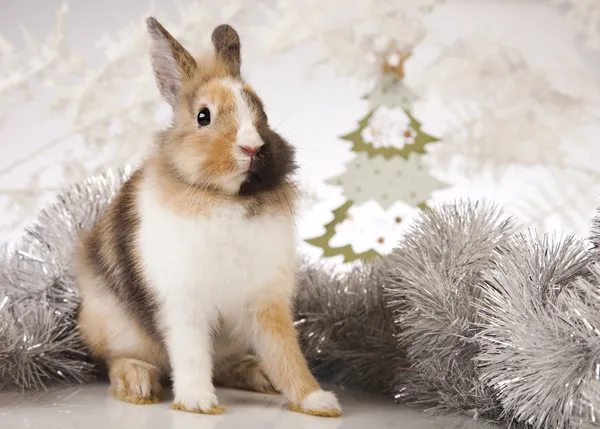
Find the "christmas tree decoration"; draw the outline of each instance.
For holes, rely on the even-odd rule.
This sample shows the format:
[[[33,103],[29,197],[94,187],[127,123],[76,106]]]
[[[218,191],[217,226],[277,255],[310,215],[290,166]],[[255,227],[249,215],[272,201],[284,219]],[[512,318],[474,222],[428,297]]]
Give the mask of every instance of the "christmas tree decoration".
[[[437,142],[436,138],[421,131],[421,124],[402,106],[390,107],[384,105],[375,109],[361,120],[356,130],[341,138],[352,143],[351,150],[356,153],[355,158],[347,165],[344,173],[327,181],[330,185],[341,186],[348,201],[333,211],[334,219],[325,226],[326,232],[321,236],[305,240],[310,244],[323,249],[323,256],[327,257],[343,255],[345,263],[360,259],[366,260],[379,254],[375,249],[377,242],[372,242],[372,248],[367,250],[357,250],[353,244],[339,245],[334,244],[338,226],[343,222],[356,222],[356,217],[349,219],[348,215],[350,207],[359,207],[368,201],[376,201],[383,210],[388,209],[398,202],[422,209],[426,207],[433,191],[444,188],[445,184],[431,175],[423,157],[426,153],[426,146]],[[394,68],[394,83],[401,86],[401,81],[396,74],[399,70]],[[361,221],[372,224],[376,219],[366,217]],[[390,212],[388,217],[398,219],[399,213]],[[399,99],[400,103],[407,100]],[[396,222],[400,228],[401,222]]]
[[[385,211],[397,202],[421,209],[426,207],[433,191],[444,188],[445,184],[431,175],[423,159],[428,145],[438,142],[438,139],[422,131],[421,124],[411,113],[412,105],[419,97],[405,85],[405,62],[411,57],[412,47],[399,48],[399,43],[393,39],[381,49],[374,49],[373,55],[378,58],[379,70],[372,89],[364,98],[370,102],[372,110],[360,120],[357,129],[341,138],[352,143],[351,151],[356,153],[355,158],[347,165],[344,173],[327,181],[330,185],[341,186],[347,201],[333,211],[334,219],[324,226],[326,230],[321,236],[307,239],[307,243],[322,249],[324,257],[343,255],[344,261],[366,260],[381,254],[380,250],[392,247],[383,245],[386,239],[380,236],[374,238],[368,249],[358,248],[351,236],[343,243],[339,243],[344,237],[337,228],[360,221],[373,225],[378,221],[373,215],[377,210],[368,211],[372,216],[349,216],[350,209],[367,211],[363,204],[375,200]],[[395,222],[397,231],[384,234],[397,239],[401,234],[403,216],[398,213],[389,212],[387,217],[401,220]],[[344,228],[361,232],[364,228],[358,225],[354,228]]]

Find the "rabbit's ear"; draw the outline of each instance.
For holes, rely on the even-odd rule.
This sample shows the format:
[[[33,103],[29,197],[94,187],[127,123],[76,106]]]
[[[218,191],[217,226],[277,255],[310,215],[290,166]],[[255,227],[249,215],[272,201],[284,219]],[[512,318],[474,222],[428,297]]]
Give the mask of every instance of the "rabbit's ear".
[[[193,77],[197,69],[196,62],[190,53],[174,38],[170,34],[155,18],[150,17],[146,20],[148,31],[151,37],[151,62],[159,90],[164,99],[174,108],[178,102],[182,88],[185,82]]]
[[[240,39],[237,32],[229,25],[223,24],[215,28],[212,34],[212,41],[215,48],[215,55],[218,61],[227,67],[228,72],[234,77],[239,77],[241,72],[241,52]]]

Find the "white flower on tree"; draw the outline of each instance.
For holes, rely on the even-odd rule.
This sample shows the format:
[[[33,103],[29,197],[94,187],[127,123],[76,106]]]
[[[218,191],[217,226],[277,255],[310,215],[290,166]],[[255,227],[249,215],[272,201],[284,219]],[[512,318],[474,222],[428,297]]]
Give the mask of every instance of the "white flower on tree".
[[[406,144],[413,144],[417,133],[411,126],[411,120],[403,108],[399,107],[392,108],[384,107],[380,107],[374,113],[369,120],[368,125],[361,131],[361,137],[365,143],[369,143],[376,148],[392,147],[398,149],[403,149]]]
[[[330,242],[331,247],[339,247],[350,245],[353,251],[358,254],[372,250],[382,255],[391,252],[414,217],[421,211],[417,208],[401,202],[397,202],[386,211],[379,204],[372,200],[359,205],[354,205],[349,209],[346,217],[336,228],[336,232]]]

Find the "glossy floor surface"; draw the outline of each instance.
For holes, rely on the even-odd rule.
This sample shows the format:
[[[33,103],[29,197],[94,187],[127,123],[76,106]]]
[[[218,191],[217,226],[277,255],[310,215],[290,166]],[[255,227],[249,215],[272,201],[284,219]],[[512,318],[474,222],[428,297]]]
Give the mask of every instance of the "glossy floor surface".
[[[368,429],[390,428],[411,429],[471,429],[496,428],[465,417],[433,417],[397,405],[385,398],[348,390],[334,389],[339,396],[345,415],[339,419],[317,418],[288,411],[285,401],[278,396],[219,389],[218,393],[221,403],[227,407],[226,413],[219,416],[207,416],[171,410],[169,400],[156,405],[132,405],[121,402],[109,396],[106,386],[98,384],[74,388],[67,388],[26,396],[0,392],[0,428],[5,429],[31,428],[36,429],[228,429]]]

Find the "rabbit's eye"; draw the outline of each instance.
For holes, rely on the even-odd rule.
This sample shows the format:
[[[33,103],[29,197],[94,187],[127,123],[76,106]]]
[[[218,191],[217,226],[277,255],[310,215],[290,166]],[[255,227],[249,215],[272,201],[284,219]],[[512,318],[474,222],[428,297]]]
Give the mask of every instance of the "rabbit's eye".
[[[203,127],[209,125],[211,122],[211,116],[210,111],[207,107],[203,107],[199,112],[197,116],[197,121],[199,126]]]

